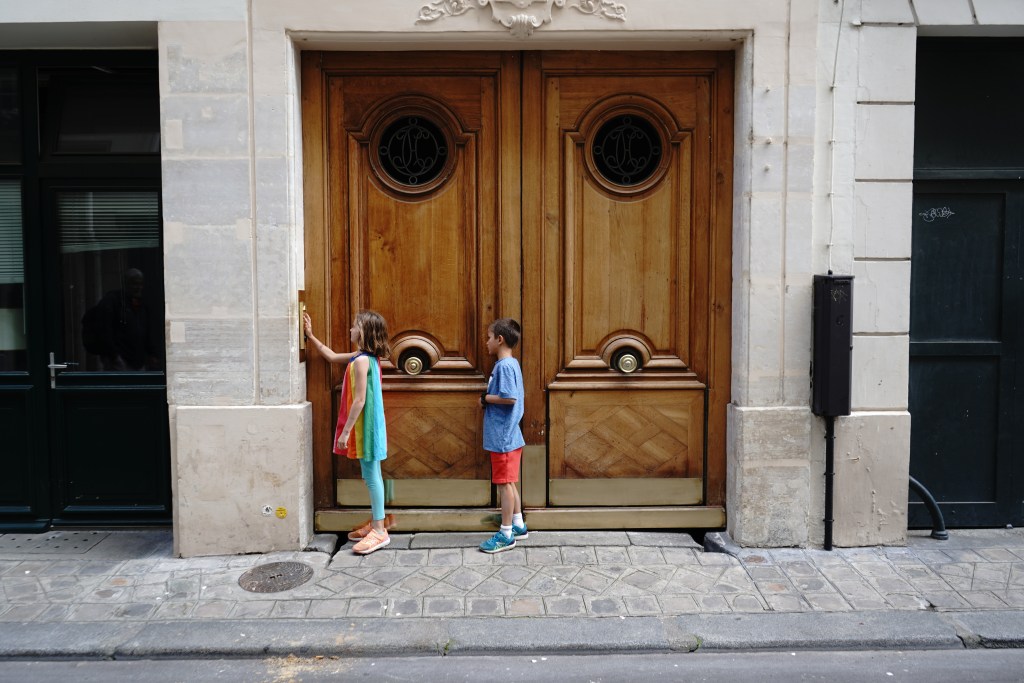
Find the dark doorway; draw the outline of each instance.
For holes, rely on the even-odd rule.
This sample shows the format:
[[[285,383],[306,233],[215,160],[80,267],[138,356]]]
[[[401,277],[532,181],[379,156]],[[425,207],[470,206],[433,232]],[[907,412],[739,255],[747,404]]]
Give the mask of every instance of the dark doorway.
[[[61,525],[161,524],[170,522],[170,472],[163,327],[163,287],[160,191],[159,98],[155,53],[8,53],[0,52],[0,139],[11,142],[0,156],[0,426],[6,442],[0,452],[0,528],[30,531]]]
[[[1024,215],[1024,130],[1018,115],[1024,106],[1024,91],[1011,85],[1024,79],[1024,40],[921,39],[918,44],[910,347],[911,474],[935,495],[949,527],[985,527],[1024,524],[1024,422],[1022,418],[1024,317],[1024,266],[1020,250]],[[928,526],[929,519],[921,503],[911,500],[910,526]]]

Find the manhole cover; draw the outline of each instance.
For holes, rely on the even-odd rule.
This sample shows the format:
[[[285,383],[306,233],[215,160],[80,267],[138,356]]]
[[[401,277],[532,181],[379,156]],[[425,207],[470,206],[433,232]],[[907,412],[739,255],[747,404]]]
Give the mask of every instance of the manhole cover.
[[[287,590],[301,585],[309,580],[313,575],[312,567],[299,562],[276,562],[257,566],[241,575],[238,581],[239,585],[247,591],[259,593],[269,593]]]

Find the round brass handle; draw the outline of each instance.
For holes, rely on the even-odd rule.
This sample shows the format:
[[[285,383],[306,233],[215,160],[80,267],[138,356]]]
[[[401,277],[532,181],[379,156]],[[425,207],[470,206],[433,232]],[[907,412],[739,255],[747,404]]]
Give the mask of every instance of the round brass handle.
[[[616,369],[623,373],[628,374],[637,370],[640,366],[640,359],[632,352],[626,352],[617,356],[615,364]]]
[[[424,371],[425,367],[425,364],[421,358],[414,354],[409,354],[402,364],[402,368],[405,373],[411,375],[417,375]]]

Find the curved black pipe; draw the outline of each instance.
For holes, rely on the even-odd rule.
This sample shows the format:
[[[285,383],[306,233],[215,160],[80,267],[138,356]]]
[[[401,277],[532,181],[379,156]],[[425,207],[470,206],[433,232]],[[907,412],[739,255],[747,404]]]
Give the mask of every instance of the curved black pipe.
[[[944,524],[943,516],[934,498],[926,488],[913,477],[909,477],[910,489],[916,493],[928,509],[930,515],[932,519],[933,529],[930,537],[939,540],[948,540],[949,536]]]

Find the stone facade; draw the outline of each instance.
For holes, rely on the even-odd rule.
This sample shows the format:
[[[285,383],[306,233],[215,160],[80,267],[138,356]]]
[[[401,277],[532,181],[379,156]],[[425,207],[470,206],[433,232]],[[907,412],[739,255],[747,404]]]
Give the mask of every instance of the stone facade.
[[[853,415],[837,420],[836,545],[902,544],[905,540],[910,421],[908,407],[909,284],[916,37],[931,32],[946,35],[1024,32],[1024,3],[997,0],[623,0],[626,21],[553,6],[551,20],[523,38],[496,21],[499,3],[431,21],[417,21],[422,3],[390,0],[357,3],[334,0],[201,0],[72,3],[65,0],[39,0],[0,7],[0,33],[9,47],[138,47],[149,39],[160,55],[168,393],[171,406],[176,548],[182,556],[304,547],[314,531],[311,507],[310,409],[305,400],[305,369],[299,362],[297,291],[304,283],[300,107],[297,62],[301,49],[637,49],[694,48],[736,50],[732,391],[729,415],[727,506],[730,533],[740,545],[804,546],[822,543],[823,424],[809,410],[812,275],[830,270],[855,275]],[[288,509],[285,518],[264,515],[264,505]]]

